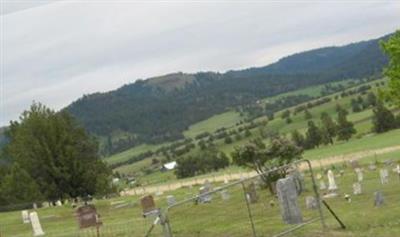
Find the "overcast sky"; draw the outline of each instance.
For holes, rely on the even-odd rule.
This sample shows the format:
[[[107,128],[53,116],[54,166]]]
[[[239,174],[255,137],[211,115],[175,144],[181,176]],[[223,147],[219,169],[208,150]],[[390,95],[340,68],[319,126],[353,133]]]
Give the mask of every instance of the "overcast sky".
[[[288,54],[323,46],[338,45],[379,37],[400,28],[400,1],[390,1],[254,1],[165,1],[161,2],[151,1],[85,0],[75,1],[1,0],[1,75],[0,126],[8,124],[8,120],[15,120],[23,110],[28,108],[32,101],[39,101],[55,109],[60,109],[85,94],[116,89],[124,84],[133,82],[139,78],[145,78],[174,72],[219,71],[266,65]]]

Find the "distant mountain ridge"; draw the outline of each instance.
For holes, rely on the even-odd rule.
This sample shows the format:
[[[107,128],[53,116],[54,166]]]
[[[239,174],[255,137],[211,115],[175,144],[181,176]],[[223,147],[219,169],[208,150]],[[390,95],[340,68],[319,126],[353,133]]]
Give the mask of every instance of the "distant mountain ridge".
[[[143,143],[156,143],[183,138],[182,132],[192,124],[205,119],[217,113],[221,113],[227,109],[253,102],[258,99],[313,85],[347,79],[356,79],[379,75],[388,60],[382,53],[379,46],[379,41],[389,36],[351,44],[339,47],[327,47],[299,53],[283,58],[277,62],[263,67],[234,71],[229,71],[225,73],[201,72],[193,74],[177,73],[137,81],[113,91],[105,93],[97,93],[85,96],[74,102],[65,109],[72,113],[90,132],[105,138],[108,151],[115,152],[114,145],[118,144],[119,150]],[[114,134],[124,134],[123,137]]]

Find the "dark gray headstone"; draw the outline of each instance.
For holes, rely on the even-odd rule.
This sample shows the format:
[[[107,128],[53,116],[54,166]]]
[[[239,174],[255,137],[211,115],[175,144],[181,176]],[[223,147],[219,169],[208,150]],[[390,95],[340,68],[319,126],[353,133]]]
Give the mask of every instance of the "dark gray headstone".
[[[278,180],[276,185],[277,193],[281,210],[282,219],[284,223],[289,224],[298,224],[303,222],[301,210],[300,210],[297,199],[298,197],[296,186],[292,176]]]
[[[380,191],[378,191],[374,193],[374,206],[378,207],[384,204],[384,197],[382,192]]]

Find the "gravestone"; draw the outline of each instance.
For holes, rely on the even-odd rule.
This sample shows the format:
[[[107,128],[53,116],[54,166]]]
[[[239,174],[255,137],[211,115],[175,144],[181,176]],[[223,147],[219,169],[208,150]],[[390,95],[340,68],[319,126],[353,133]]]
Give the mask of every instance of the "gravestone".
[[[389,181],[389,173],[387,169],[381,169],[380,172],[380,180],[382,185],[385,184],[387,184]]]
[[[321,179],[319,185],[319,189],[322,190],[326,190],[326,185],[324,181],[324,180]]]
[[[33,236],[43,236],[45,234],[41,226],[39,218],[37,212],[32,212],[29,214],[31,225],[32,223]]]
[[[328,190],[332,192],[336,191],[338,188],[336,184],[334,175],[332,171],[330,170],[328,170],[328,175],[327,173],[328,179]]]
[[[384,197],[382,192],[380,191],[378,191],[374,193],[374,206],[377,207],[378,207],[384,204]]]
[[[370,164],[368,168],[369,168],[370,171],[375,171],[377,168],[375,164]]]
[[[99,218],[99,216],[97,213],[97,211],[94,205],[86,205],[79,207],[76,211],[76,216],[79,226],[80,229],[91,227],[98,227],[103,224],[102,223]]]
[[[222,200],[227,201],[230,199],[230,195],[227,190],[223,190],[220,192]]]
[[[361,169],[360,168],[356,168],[355,170],[357,177],[358,182],[362,182],[363,180],[363,173]]]
[[[208,203],[212,201],[212,195],[207,193],[210,192],[210,189],[205,186],[201,187],[200,186],[199,193],[198,202],[201,203]]]
[[[354,195],[358,195],[362,194],[362,190],[361,183],[357,182],[355,183],[353,183],[353,193]]]
[[[144,217],[155,214],[158,214],[159,209],[156,207],[153,196],[151,195],[147,195],[143,197],[142,196],[141,201],[140,199],[143,215]]]
[[[313,196],[307,196],[305,200],[306,200],[306,208],[309,209],[315,209],[319,206],[318,205],[316,198]]]
[[[224,184],[228,184],[229,182],[227,177],[224,177]]]
[[[62,202],[59,200],[56,201],[56,206],[62,206]]]
[[[49,202],[43,202],[42,204],[42,208],[46,208],[49,207]]]
[[[289,176],[289,177],[278,180],[276,185],[278,200],[279,200],[282,218],[284,223],[289,224],[297,224],[302,223],[303,220],[300,208],[299,207],[297,198],[298,196],[295,183],[293,177]]]
[[[400,167],[399,163],[393,171],[399,176],[400,179]]]
[[[352,199],[351,201],[351,196],[349,194],[345,194],[344,197],[347,202],[351,203]]]
[[[38,208],[36,203],[33,203],[32,207],[33,205],[33,209],[37,210],[36,209]]]
[[[359,168],[360,166],[357,160],[350,160],[350,164],[353,169]]]
[[[30,219],[29,214],[27,210],[22,210],[24,211],[21,211],[22,220],[24,224],[26,224],[30,223]]]
[[[176,200],[174,196],[172,195],[168,195],[167,198],[167,202],[168,206],[171,206],[175,204],[176,202]]]
[[[252,204],[257,202],[258,200],[258,198],[255,185],[254,182],[251,182],[245,189],[246,197],[248,201],[248,202],[252,203]]]

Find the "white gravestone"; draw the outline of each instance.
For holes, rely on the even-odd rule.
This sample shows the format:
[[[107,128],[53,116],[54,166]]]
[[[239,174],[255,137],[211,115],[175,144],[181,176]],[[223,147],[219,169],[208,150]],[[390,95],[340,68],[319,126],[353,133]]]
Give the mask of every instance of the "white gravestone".
[[[371,171],[375,171],[377,167],[376,166],[375,164],[370,164],[369,167],[370,172]]]
[[[32,225],[33,235],[34,236],[43,236],[45,234],[42,229],[37,212],[31,212],[30,215],[30,220]]]
[[[385,184],[387,184],[389,181],[389,174],[387,169],[381,169],[380,172],[380,180],[382,185]]]
[[[338,188],[336,184],[334,175],[332,171],[330,170],[329,170],[327,175],[328,177],[328,190],[334,192],[332,191],[336,191]]]
[[[176,202],[176,200],[174,196],[172,195],[168,195],[167,198],[167,202],[168,206],[171,206],[175,204]]]
[[[62,206],[62,203],[59,199],[56,203],[56,206]]]
[[[358,195],[362,194],[362,190],[361,183],[357,182],[353,184],[353,193],[354,195]]]
[[[23,210],[21,213],[22,217],[22,220],[24,224],[30,223],[29,214],[27,210]]]
[[[223,190],[220,192],[222,200],[226,201],[230,199],[230,195],[227,190]]]
[[[357,177],[358,182],[362,182],[363,180],[363,173],[361,169],[360,168],[356,168],[355,170]]]
[[[202,187],[200,187],[199,192],[199,197],[198,199],[200,203],[208,203],[212,201],[212,195],[207,193],[211,191],[211,190],[207,188],[204,186]]]
[[[319,186],[320,190],[326,190],[326,185],[324,181],[324,180],[321,179],[320,182]]]
[[[298,196],[295,181],[294,183],[293,177],[289,176],[289,177],[278,180],[276,186],[278,199],[280,204],[282,218],[285,224],[298,224],[303,222],[301,211],[298,204],[298,199],[297,201]]]
[[[316,198],[313,196],[307,196],[306,199],[306,208],[309,209],[316,209],[318,207]]]

